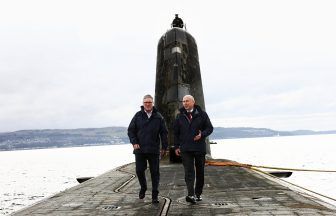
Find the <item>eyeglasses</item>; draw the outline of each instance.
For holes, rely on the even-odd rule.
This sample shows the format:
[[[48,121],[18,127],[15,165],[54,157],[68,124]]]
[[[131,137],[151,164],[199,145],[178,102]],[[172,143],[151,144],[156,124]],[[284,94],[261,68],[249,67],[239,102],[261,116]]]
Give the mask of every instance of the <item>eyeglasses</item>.
[[[144,102],[142,103],[149,104],[154,103],[152,102]]]

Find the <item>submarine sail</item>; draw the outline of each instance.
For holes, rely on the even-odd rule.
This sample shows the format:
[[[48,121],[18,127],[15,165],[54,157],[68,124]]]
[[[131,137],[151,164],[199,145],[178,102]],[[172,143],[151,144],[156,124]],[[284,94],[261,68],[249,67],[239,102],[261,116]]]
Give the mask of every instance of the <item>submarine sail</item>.
[[[184,26],[182,19],[176,14],[170,30],[169,30],[160,38],[157,49],[156,83],[155,88],[155,105],[165,118],[168,129],[168,142],[171,149],[173,148],[174,142],[173,123],[176,117],[179,112],[179,108],[182,107],[182,97],[188,94],[193,95],[197,104],[205,111],[205,107],[204,98],[197,46],[194,37],[183,28]],[[174,161],[176,157],[174,151],[170,150],[170,160]],[[207,142],[207,155],[210,155],[210,149],[209,142]]]

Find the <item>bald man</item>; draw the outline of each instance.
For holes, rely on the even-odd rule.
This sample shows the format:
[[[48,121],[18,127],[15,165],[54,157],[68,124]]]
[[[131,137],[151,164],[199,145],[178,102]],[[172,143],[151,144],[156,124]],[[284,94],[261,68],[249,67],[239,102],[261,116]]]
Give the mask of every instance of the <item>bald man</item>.
[[[194,204],[198,201],[202,201],[201,195],[203,190],[204,182],[204,171],[206,148],[205,138],[213,132],[213,126],[206,112],[201,109],[195,102],[194,97],[190,95],[185,95],[183,98],[183,106],[180,110],[180,112],[177,116],[174,125],[174,134],[175,138],[174,143],[175,151],[176,155],[181,155],[185,173],[185,181],[187,186],[188,194],[186,197],[186,201]],[[196,185],[194,184],[196,175]]]

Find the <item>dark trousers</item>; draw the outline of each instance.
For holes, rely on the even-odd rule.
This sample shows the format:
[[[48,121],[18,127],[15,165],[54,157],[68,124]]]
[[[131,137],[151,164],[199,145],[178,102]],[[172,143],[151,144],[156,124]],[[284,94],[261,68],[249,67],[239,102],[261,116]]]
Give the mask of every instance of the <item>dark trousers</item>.
[[[135,155],[136,169],[136,173],[138,177],[139,183],[143,192],[147,190],[147,183],[146,178],[145,171],[147,168],[147,160],[149,165],[151,175],[152,185],[152,198],[157,198],[159,193],[158,189],[160,177],[159,166],[159,154],[143,153],[137,153]]]
[[[201,195],[203,190],[204,182],[204,173],[205,157],[205,153],[199,152],[182,152],[181,155],[185,173],[185,180],[187,187],[188,192],[188,196],[199,195]],[[196,186],[195,183],[195,173],[196,175]]]

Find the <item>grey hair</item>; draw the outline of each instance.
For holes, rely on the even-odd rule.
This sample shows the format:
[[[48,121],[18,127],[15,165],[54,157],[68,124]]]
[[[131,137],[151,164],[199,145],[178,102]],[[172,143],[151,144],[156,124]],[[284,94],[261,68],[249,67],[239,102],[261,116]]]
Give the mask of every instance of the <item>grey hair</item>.
[[[195,101],[195,100],[193,96],[191,95],[186,95],[182,98],[185,99],[183,98],[188,98],[191,99],[194,103]]]
[[[144,96],[143,99],[144,100],[148,98],[152,99],[153,101],[153,97],[149,94],[148,94]]]

